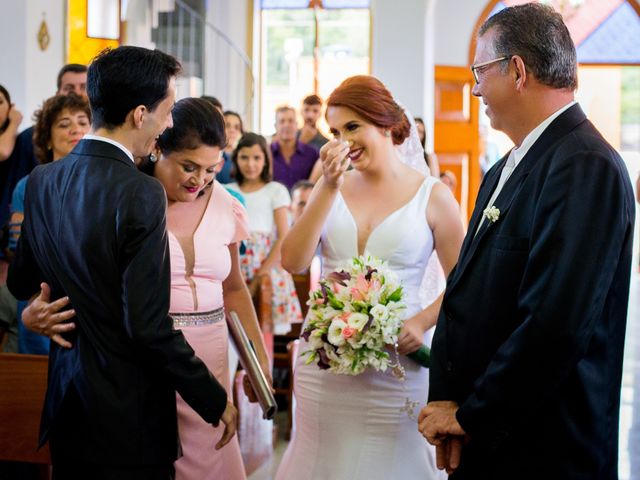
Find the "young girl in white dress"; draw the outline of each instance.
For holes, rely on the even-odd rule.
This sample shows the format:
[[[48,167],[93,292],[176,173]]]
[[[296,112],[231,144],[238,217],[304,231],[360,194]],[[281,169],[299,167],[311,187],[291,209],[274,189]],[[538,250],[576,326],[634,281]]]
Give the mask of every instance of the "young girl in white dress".
[[[246,279],[251,285],[250,290],[254,290],[261,275],[270,275],[273,290],[272,315],[275,334],[286,334],[291,328],[291,323],[298,323],[302,321],[301,310],[299,302],[291,275],[282,268],[280,262],[280,247],[284,236],[288,230],[288,210],[291,200],[286,187],[279,183],[271,181],[269,152],[265,138],[254,133],[247,133],[240,139],[232,157],[237,182],[226,185],[231,189],[238,191],[243,195],[249,219],[250,238],[245,241],[246,247],[245,253],[241,255],[241,267]]]
[[[415,169],[405,163],[411,155],[407,153],[406,144],[418,140],[415,128],[381,82],[369,75],[346,79],[328,98],[326,116],[334,139],[321,149],[323,176],[316,185],[305,210],[285,239],[282,248],[282,264],[292,273],[308,267],[320,241],[324,274],[334,270],[350,258],[367,252],[386,261],[403,283],[408,315],[398,340],[400,360],[406,371],[406,381],[402,382],[390,372],[366,371],[358,376],[336,375],[298,357],[294,373],[295,415],[295,432],[276,476],[277,480],[390,480],[430,480],[438,477],[434,453],[418,432],[416,422],[402,409],[407,398],[426,404],[428,392],[428,370],[404,356],[428,341],[426,332],[435,324],[442,296],[424,309],[420,305],[420,287],[430,254],[435,249],[446,274],[455,266],[464,235],[457,204],[450,191],[435,178],[419,171],[424,165],[423,154],[416,155]],[[307,350],[308,344],[301,339],[300,352]],[[350,163],[354,168],[347,172]]]

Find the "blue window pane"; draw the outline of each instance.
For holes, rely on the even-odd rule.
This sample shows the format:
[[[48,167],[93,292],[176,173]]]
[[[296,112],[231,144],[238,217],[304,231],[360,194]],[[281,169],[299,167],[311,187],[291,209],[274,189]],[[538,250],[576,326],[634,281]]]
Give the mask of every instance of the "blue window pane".
[[[491,17],[505,8],[506,8],[506,5],[502,2],[498,2],[493,8],[489,14],[488,13],[487,19]]]
[[[324,8],[330,9],[337,8],[370,8],[370,0],[322,0],[322,4]]]
[[[261,9],[294,9],[305,8],[309,7],[309,0],[261,0]]]

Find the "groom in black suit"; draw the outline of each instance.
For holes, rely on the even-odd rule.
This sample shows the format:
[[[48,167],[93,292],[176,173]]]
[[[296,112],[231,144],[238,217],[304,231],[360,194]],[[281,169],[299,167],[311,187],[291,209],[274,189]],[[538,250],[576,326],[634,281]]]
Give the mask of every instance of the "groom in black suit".
[[[165,223],[166,195],[159,181],[138,171],[133,158],[149,155],[157,137],[172,124],[171,112],[175,99],[175,78],[181,67],[174,58],[161,52],[135,47],[121,47],[99,55],[88,69],[88,91],[93,117],[93,132],[82,140],[66,158],[32,171],[27,186],[24,222],[15,260],[9,271],[8,286],[18,299],[28,299],[38,292],[41,281],[50,284],[52,299],[68,296],[74,308],[76,329],[65,335],[75,348],[62,348],[52,341],[50,356],[48,386],[41,424],[41,443],[50,440],[54,479],[168,479],[173,477],[173,462],[179,455],[176,408],[176,391],[207,421],[216,425],[221,419],[225,425],[224,443],[235,434],[235,408],[227,402],[226,392],[196,356],[168,315],[170,275]]]
[[[628,172],[618,153],[602,138],[573,99],[577,83],[576,50],[560,15],[538,3],[506,8],[489,19],[480,29],[473,71],[476,81],[473,94],[482,98],[493,127],[505,132],[517,146],[485,175],[457,266],[450,274],[433,342],[429,402],[419,417],[419,430],[436,447],[438,467],[447,469],[453,479],[617,479],[618,428],[622,366],[632,250],[634,200]]]

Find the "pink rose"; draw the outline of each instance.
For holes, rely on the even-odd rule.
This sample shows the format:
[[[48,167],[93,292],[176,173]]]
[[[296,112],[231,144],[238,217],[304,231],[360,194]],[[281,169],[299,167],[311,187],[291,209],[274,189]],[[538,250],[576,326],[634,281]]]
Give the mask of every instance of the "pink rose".
[[[348,326],[347,326],[343,328],[342,333],[343,338],[347,339],[352,337],[357,331],[355,328]]]

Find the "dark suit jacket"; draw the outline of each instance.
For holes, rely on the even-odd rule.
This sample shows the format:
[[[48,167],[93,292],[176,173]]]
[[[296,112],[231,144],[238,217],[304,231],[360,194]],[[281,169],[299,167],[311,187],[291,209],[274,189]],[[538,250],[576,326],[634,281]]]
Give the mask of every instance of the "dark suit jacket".
[[[493,479],[606,479],[617,478],[617,444],[622,365],[630,273],[634,211],[633,193],[624,162],[587,119],[578,105],[574,105],[554,120],[525,155],[494,203],[501,213],[495,224],[486,222],[473,238],[487,202],[496,186],[506,157],[486,174],[456,268],[450,274],[433,341],[429,400],[454,400],[460,405],[456,418],[472,440],[463,451],[462,464],[454,479]]]
[[[123,151],[107,142],[83,139],[67,158],[35,169],[28,180],[25,204],[25,218],[15,260],[9,269],[8,286],[17,299],[27,299],[39,290],[39,283],[44,280],[51,285],[53,299],[68,295],[76,312],[76,331],[68,337],[74,347],[66,349],[51,345],[48,385],[41,426],[41,441],[45,441],[50,431],[59,458],[108,465],[145,465],[172,462],[178,454],[176,391],[208,422],[218,422],[226,405],[226,393],[186,342],[181,332],[174,330],[168,313],[170,281],[169,256],[165,225],[166,197],[163,188],[157,180],[138,171]]]

